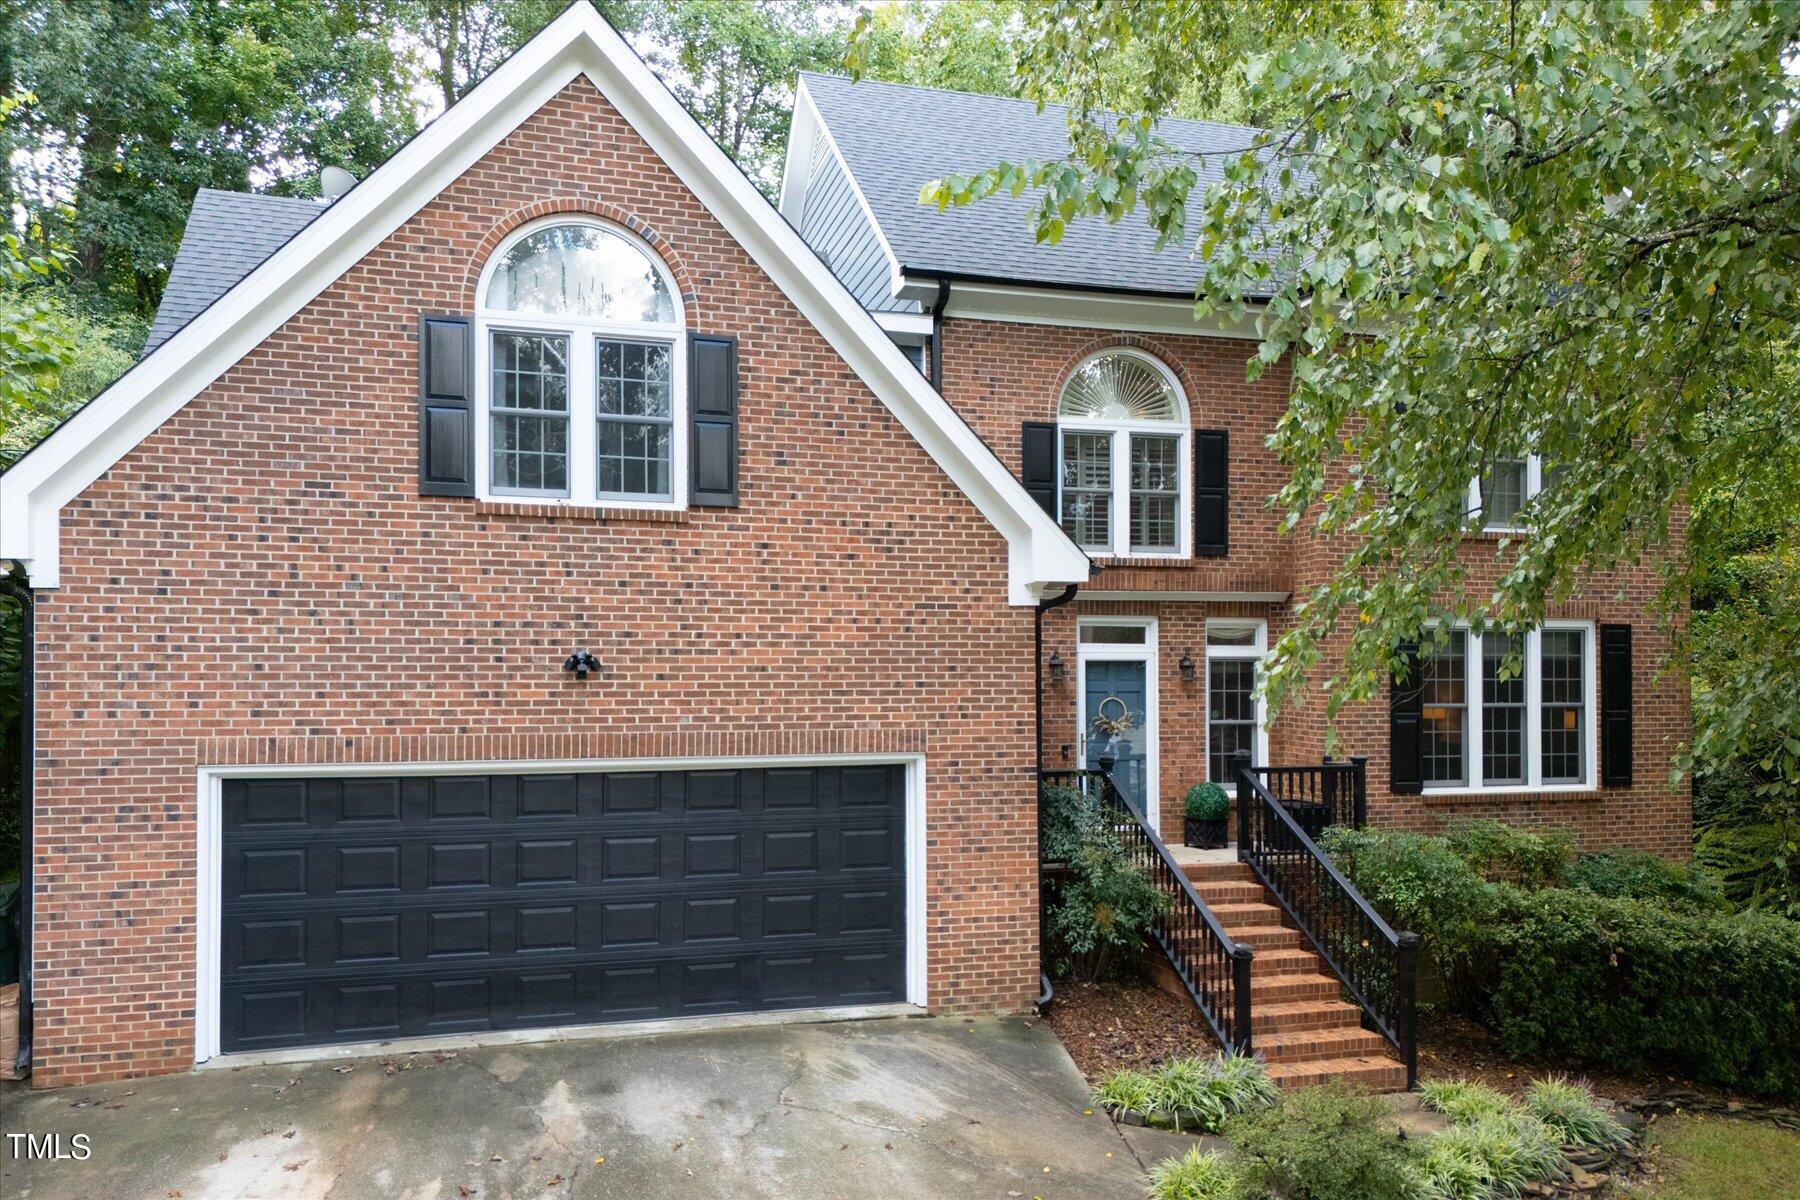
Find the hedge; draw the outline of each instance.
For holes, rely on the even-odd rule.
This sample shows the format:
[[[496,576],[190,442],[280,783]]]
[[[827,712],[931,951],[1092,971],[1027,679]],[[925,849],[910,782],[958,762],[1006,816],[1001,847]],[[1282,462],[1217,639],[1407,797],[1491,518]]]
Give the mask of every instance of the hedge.
[[[1495,883],[1485,919],[1475,924],[1458,956],[1459,989],[1510,1055],[1673,1074],[1752,1092],[1793,1097],[1800,1093],[1800,923],[1762,913],[1721,914],[1559,888],[1531,890]]]
[[[1325,840],[1356,885],[1396,926],[1418,930],[1454,1005],[1491,1028],[1508,1054],[1562,1063],[1681,1075],[1760,1094],[1800,1097],[1800,923],[1762,912],[1733,913],[1683,900],[1601,895],[1584,887],[1530,886],[1486,879],[1455,849],[1458,840],[1402,833],[1332,830]],[[1581,884],[1596,882],[1574,871]]]

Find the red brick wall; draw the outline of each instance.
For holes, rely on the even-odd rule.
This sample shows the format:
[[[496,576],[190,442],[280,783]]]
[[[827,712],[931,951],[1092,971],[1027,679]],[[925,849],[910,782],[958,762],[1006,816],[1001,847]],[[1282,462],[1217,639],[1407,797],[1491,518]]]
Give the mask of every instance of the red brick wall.
[[[65,511],[63,586],[40,599],[35,1082],[53,1085],[186,1068],[194,1039],[196,767],[211,764],[922,750],[927,756],[929,999],[937,1009],[1020,1010],[1034,996],[1037,955],[1030,609],[1007,608],[1004,541],[590,85],[578,80],[104,476]],[[527,216],[554,209],[599,211],[645,229],[677,270],[693,327],[741,335],[742,506],[666,517],[582,514],[416,495],[416,324],[420,311],[469,311],[483,253]],[[583,684],[560,669],[572,649],[592,649],[604,667]]]
[[[1228,558],[1125,564],[1112,560],[1083,590],[1281,591],[1301,595],[1328,576],[1343,550],[1318,539],[1282,536],[1267,501],[1287,475],[1264,442],[1286,405],[1288,376],[1279,366],[1251,385],[1243,375],[1254,342],[1213,337],[1123,334],[1093,329],[949,318],[943,332],[943,391],[1011,469],[1018,470],[1020,427],[1025,420],[1053,420],[1062,381],[1080,360],[1109,345],[1134,345],[1163,359],[1183,383],[1195,428],[1227,428],[1231,435],[1231,546]],[[1370,816],[1375,823],[1433,831],[1458,818],[1489,816],[1535,827],[1558,825],[1575,829],[1583,846],[1629,845],[1685,857],[1691,844],[1691,808],[1686,785],[1670,784],[1676,753],[1691,731],[1686,678],[1659,670],[1671,639],[1649,610],[1660,579],[1653,565],[1594,577],[1579,595],[1550,609],[1550,616],[1630,623],[1634,639],[1634,787],[1574,793],[1395,796],[1390,793],[1386,700],[1354,707],[1339,716],[1334,754],[1369,756]],[[1043,750],[1047,766],[1071,765],[1061,754],[1074,740],[1078,710],[1075,619],[1093,615],[1154,616],[1159,623],[1161,829],[1169,840],[1180,838],[1180,799],[1205,772],[1204,622],[1209,616],[1266,618],[1271,643],[1292,625],[1290,604],[1078,601],[1047,618],[1044,656],[1056,651],[1070,667],[1065,683],[1046,683]],[[1278,720],[1270,735],[1271,760],[1286,763],[1316,762],[1327,746],[1324,704],[1318,691],[1332,660],[1329,655],[1311,689]],[[1496,537],[1475,536],[1464,546],[1475,595],[1490,587],[1498,573]],[[1200,667],[1195,683],[1181,681],[1177,664],[1187,651]]]

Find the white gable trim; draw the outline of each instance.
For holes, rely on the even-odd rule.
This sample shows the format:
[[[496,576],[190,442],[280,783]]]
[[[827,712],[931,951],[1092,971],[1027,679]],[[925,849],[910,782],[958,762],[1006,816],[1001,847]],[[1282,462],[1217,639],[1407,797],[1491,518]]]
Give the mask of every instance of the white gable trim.
[[[1031,605],[1046,587],[1087,579],[1088,560],[1007,470],[610,26],[584,1],[576,3],[465,97],[210,307],[69,420],[0,478],[0,557],[21,561],[34,587],[58,586],[60,511],[141,441],[369,252],[572,80],[584,74],[755,260],[1009,543],[1009,602]]]

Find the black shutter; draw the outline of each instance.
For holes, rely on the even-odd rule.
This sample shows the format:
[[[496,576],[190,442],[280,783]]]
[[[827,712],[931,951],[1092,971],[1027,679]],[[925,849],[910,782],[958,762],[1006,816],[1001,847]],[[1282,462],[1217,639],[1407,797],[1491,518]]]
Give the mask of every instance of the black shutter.
[[[1054,521],[1060,518],[1057,509],[1057,474],[1058,444],[1057,427],[1054,423],[1024,422],[1022,426],[1021,449],[1021,480],[1029,494]]]
[[[419,492],[423,495],[473,496],[475,492],[473,416],[473,358],[472,325],[468,316],[426,315],[420,319],[419,459]]]
[[[690,339],[689,391],[691,412],[690,501],[694,506],[738,506],[738,362],[736,337],[720,335],[693,335]]]
[[[1201,557],[1223,557],[1229,553],[1228,514],[1229,510],[1229,472],[1228,433],[1223,430],[1196,430],[1194,434],[1195,493],[1194,498],[1194,554]]]
[[[1400,648],[1410,667],[1404,678],[1397,672],[1392,679],[1390,718],[1390,791],[1395,794],[1420,794],[1423,788],[1423,772],[1421,739],[1423,666],[1416,643],[1407,643]]]
[[[1630,625],[1608,624],[1599,627],[1601,784],[1608,787],[1629,787],[1633,781],[1633,736],[1632,713],[1633,689]]]

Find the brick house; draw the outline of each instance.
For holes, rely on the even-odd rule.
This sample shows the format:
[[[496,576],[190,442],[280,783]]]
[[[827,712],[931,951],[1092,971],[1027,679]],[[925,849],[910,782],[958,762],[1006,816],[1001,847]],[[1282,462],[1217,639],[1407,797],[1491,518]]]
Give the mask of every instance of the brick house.
[[[1315,759],[1324,743],[1316,715],[1299,710],[1266,731],[1251,691],[1256,661],[1330,554],[1278,536],[1262,501],[1281,476],[1261,443],[1284,403],[1279,377],[1244,384],[1245,339],[1193,325],[1183,273],[1123,226],[1074,231],[1060,251],[1039,250],[1005,202],[940,216],[912,203],[923,178],[1018,153],[1061,125],[1016,102],[805,76],[779,209],[770,206],[591,7],[576,5],[353,190],[327,203],[202,192],[143,360],[0,478],[0,548],[34,589],[28,984],[33,1080],[47,1086],[185,1069],[213,1059],[406,1037],[760,1012],[1023,1011],[1038,992],[1037,771],[1112,755],[1133,805],[1176,834],[1181,794],[1245,748],[1260,762]],[[1369,760],[1371,821],[1426,826],[1465,812],[1577,826],[1586,840],[1683,852],[1688,806],[1665,781],[1688,717],[1681,685],[1653,674],[1662,636],[1643,616],[1654,577],[1594,580],[1531,641],[1519,695],[1481,692],[1483,646],[1429,666],[1427,691],[1350,717],[1345,741]],[[1539,469],[1488,485],[1492,511],[1527,502]],[[915,134],[904,156],[879,139],[899,113]],[[1124,731],[1097,738],[1092,717],[1122,714]]]

